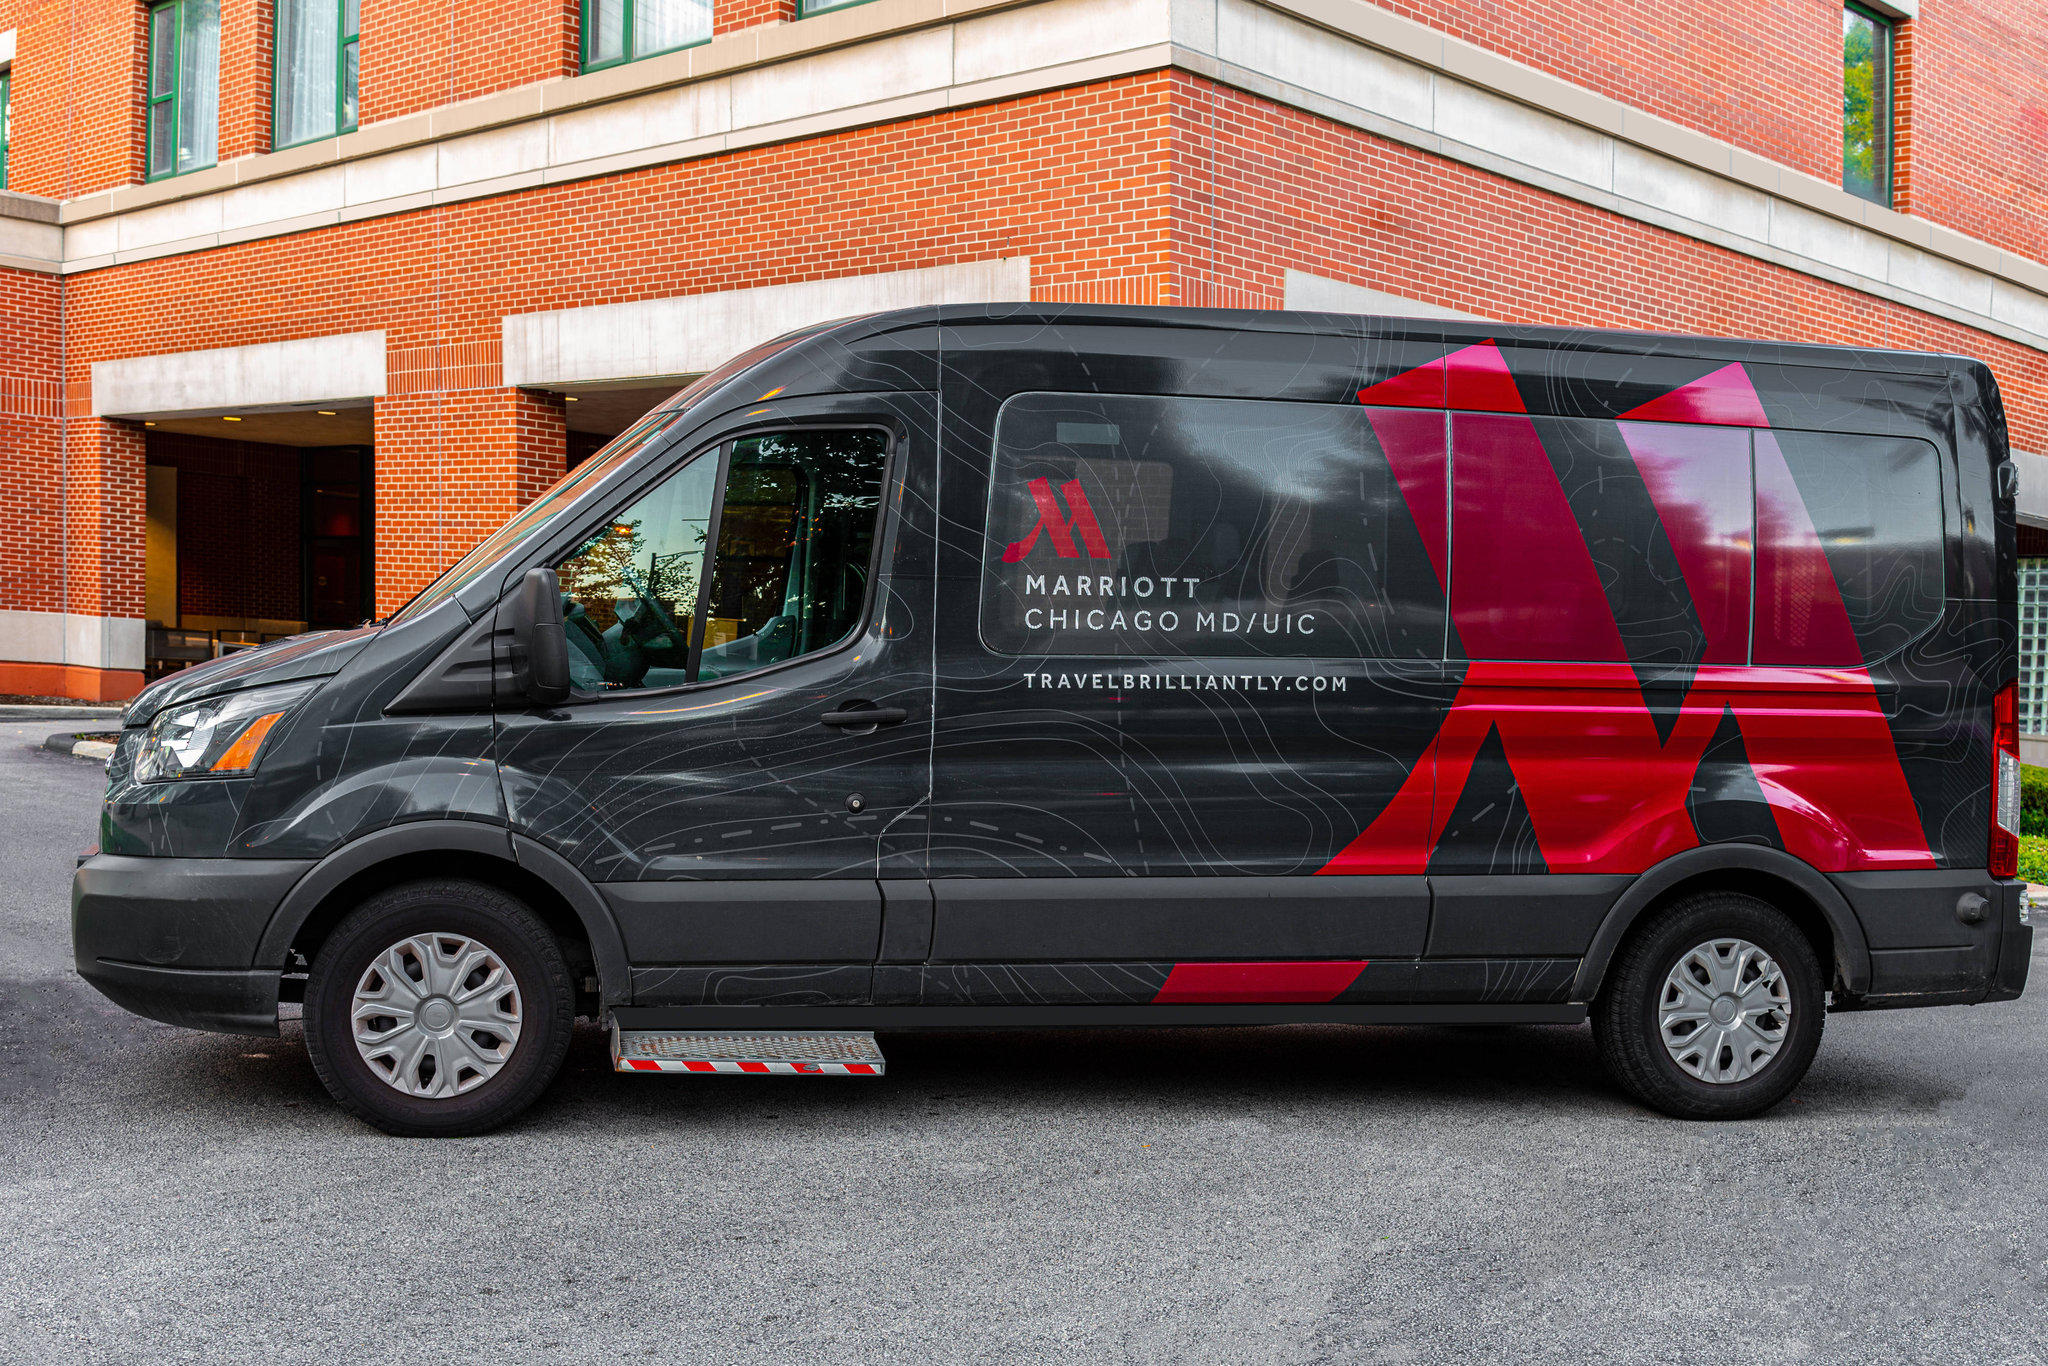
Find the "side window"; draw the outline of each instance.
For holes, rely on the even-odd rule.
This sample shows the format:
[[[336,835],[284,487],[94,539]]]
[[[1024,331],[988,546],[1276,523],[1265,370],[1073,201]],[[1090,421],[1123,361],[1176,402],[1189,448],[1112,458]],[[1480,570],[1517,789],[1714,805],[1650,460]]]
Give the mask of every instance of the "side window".
[[[1943,603],[1943,527],[1938,452],[1928,443],[1905,438],[1760,431],[1756,434],[1757,550],[1756,664],[1853,666],[1875,661],[1903,647],[1939,620]]]
[[[1685,669],[1705,663],[1744,664],[1748,656],[1751,514],[1749,433],[1741,429],[1463,413],[1453,416],[1453,620],[1459,645],[1474,659],[1629,662],[1639,669]]]
[[[274,12],[273,150],[356,129],[358,119],[360,0],[277,0]]]
[[[150,180],[204,168],[216,164],[218,135],[220,19],[220,0],[165,0],[149,9],[148,34],[146,169]]]
[[[1402,492],[1410,473],[1395,471],[1364,408],[1241,400],[1029,394],[1010,399],[999,418],[982,574],[981,631],[985,644],[1001,653],[1119,656],[1242,656],[1436,659],[1443,650],[1445,608],[1436,570]],[[1419,459],[1433,466],[1419,482],[1442,489],[1441,437]]]
[[[831,647],[857,628],[865,605],[887,456],[886,437],[874,429],[787,432],[747,439],[701,454],[598,531],[556,566],[562,587],[572,683],[583,692],[664,687],[725,677]],[[728,467],[723,504],[718,500],[720,463]]]
[[[872,429],[795,432],[750,438],[734,444],[710,582],[701,677],[716,678],[830,648],[856,630],[866,602],[887,456],[886,437]]]

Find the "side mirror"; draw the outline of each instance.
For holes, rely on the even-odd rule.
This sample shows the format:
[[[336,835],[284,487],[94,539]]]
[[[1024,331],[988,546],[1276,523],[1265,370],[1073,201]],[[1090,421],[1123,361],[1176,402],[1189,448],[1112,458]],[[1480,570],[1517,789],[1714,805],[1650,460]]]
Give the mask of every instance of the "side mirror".
[[[514,686],[535,704],[550,705],[566,700],[571,694],[567,647],[558,577],[553,569],[533,568],[524,575],[511,601]]]

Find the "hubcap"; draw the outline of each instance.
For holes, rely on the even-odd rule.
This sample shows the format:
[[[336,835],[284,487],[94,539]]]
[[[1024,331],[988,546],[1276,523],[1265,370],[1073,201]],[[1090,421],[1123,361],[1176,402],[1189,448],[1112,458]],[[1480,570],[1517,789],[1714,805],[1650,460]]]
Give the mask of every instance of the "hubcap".
[[[411,1096],[437,1098],[463,1094],[491,1079],[510,1059],[522,1028],[520,987],[500,957],[486,945],[459,934],[435,933],[412,936],[380,952],[361,976],[354,994],[352,1022],[356,1050],[372,1072],[392,1087]]]
[[[1659,1033],[1672,1060],[1691,1076],[1713,1084],[1735,1083],[1755,1076],[1775,1058],[1786,1040],[1792,1008],[1782,970],[1766,952],[1744,939],[1726,938],[1702,943],[1682,954],[1668,975],[1659,1001]]]

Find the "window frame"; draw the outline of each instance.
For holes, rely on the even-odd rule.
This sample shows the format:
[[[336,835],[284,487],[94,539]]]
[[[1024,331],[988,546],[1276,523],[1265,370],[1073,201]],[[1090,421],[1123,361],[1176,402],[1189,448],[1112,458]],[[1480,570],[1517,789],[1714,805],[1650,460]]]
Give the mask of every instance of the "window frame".
[[[795,0],[796,8],[796,16],[799,20],[849,9],[871,2],[871,0],[837,0],[837,3],[814,3],[814,0]]]
[[[186,41],[185,0],[156,0],[145,8],[145,88],[144,122],[145,184],[213,168],[219,164],[219,151],[217,142],[213,160],[181,170],[177,167],[177,146],[185,93],[182,80],[184,50]],[[168,88],[164,95],[155,95],[156,53],[153,30],[157,15],[165,10],[172,13],[172,47]],[[169,104],[172,132],[171,167],[155,168],[150,163],[155,151],[151,132],[151,114],[157,104]]]
[[[1877,164],[1874,168],[1875,194],[1866,194],[1850,185],[1846,155],[1843,164],[1841,182],[1843,190],[1860,199],[1890,208],[1894,199],[1895,155],[1897,19],[1857,0],[1843,0],[1843,13],[1855,15],[1872,25],[1882,40],[1874,54],[1881,91],[1873,91],[1873,133]],[[1847,70],[1845,53],[1844,78],[1846,88]],[[1843,132],[1848,133],[1845,119]]]
[[[663,464],[658,472],[608,505],[605,515],[583,521],[577,533],[543,555],[538,565],[555,571],[562,560],[577,553],[603,526],[610,524],[698,459],[711,455],[716,457],[715,497],[706,526],[705,554],[701,562],[699,596],[690,619],[686,669],[692,680],[653,687],[588,690],[573,688],[564,705],[686,694],[757,678],[767,673],[839,655],[855,646],[864,635],[877,602],[883,565],[894,544],[896,489],[908,442],[895,422],[871,417],[859,419],[784,420],[725,431],[710,441],[692,446],[688,454]],[[697,678],[710,606],[711,573],[716,557],[734,446],[750,438],[790,432],[821,431],[877,431],[883,436],[885,449],[876,522],[858,624],[843,637],[825,648],[713,679]]]
[[[0,190],[7,188],[7,171],[10,129],[12,65],[0,68]]]
[[[1125,667],[1169,657],[1158,653],[1086,653],[1048,648],[1010,648],[989,640],[988,594],[991,550],[996,544],[990,529],[995,525],[998,475],[1003,471],[1003,426],[1012,404],[1028,398],[1049,397],[1097,401],[1137,400],[1162,404],[1197,402],[1289,407],[1309,411],[1362,413],[1377,405],[1310,399],[1264,398],[1238,394],[1058,390],[1037,388],[1009,392],[1000,402],[989,441],[981,510],[981,563],[976,578],[976,642],[993,656],[1010,659],[1041,657],[1108,661],[1098,667]],[[1192,650],[1171,658],[1220,660],[1240,665],[1311,661],[1411,667],[1465,662],[1448,652],[1453,628],[1449,582],[1443,585],[1443,614],[1437,654],[1415,655],[1214,653]],[[1451,489],[1451,410],[1441,412],[1447,527]]]
[[[601,0],[579,0],[579,71],[585,73],[606,70],[654,57],[682,51],[708,43],[713,35],[709,28],[704,38],[649,52],[637,52],[634,38],[636,13],[640,0],[615,0],[623,9],[621,36],[622,56],[593,63],[590,54],[593,9]]]
[[[270,150],[279,151],[356,131],[359,125],[359,106],[357,120],[344,121],[347,106],[345,78],[349,48],[356,47],[359,54],[360,10],[358,5],[357,30],[351,33],[347,27],[349,0],[331,0],[337,11],[337,37],[334,60],[335,81],[334,124],[330,131],[316,134],[288,143],[279,141],[279,125],[280,95],[283,73],[280,57],[281,25],[276,22],[276,8],[272,8],[272,77],[270,119]]]

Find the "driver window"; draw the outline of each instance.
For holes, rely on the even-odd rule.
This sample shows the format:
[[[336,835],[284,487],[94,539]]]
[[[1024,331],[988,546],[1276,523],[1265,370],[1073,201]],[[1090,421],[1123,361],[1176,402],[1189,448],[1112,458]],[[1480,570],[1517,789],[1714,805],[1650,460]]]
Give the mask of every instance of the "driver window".
[[[855,630],[864,607],[887,453],[884,434],[873,430],[783,432],[741,440],[730,446],[724,506],[714,511],[721,451],[706,451],[600,529],[558,566],[572,684],[582,692],[664,687],[736,674],[830,647]],[[717,543],[705,592],[707,543],[716,527]]]

